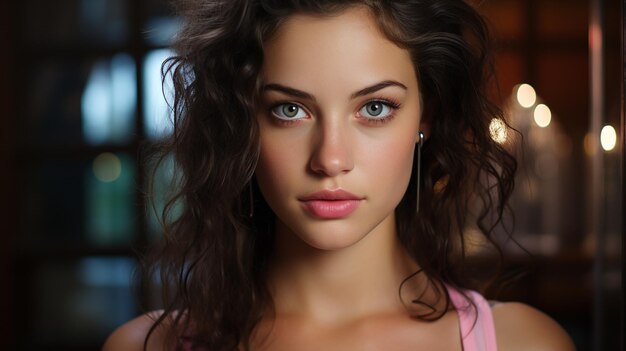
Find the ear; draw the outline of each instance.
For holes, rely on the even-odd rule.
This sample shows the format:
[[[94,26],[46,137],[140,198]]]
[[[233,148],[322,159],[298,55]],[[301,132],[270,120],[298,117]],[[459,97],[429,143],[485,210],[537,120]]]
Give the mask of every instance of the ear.
[[[425,114],[423,113],[421,119],[420,117],[420,122],[418,130],[418,133],[416,133],[415,140],[416,144],[420,141],[419,132],[422,132],[424,135],[426,141],[430,138],[432,128],[432,119],[430,118],[430,114]]]
[[[426,140],[430,137],[431,133],[431,125],[432,125],[431,121],[426,119],[421,119],[419,127],[419,131],[423,132]],[[417,134],[416,137],[416,142],[419,142],[419,134]]]

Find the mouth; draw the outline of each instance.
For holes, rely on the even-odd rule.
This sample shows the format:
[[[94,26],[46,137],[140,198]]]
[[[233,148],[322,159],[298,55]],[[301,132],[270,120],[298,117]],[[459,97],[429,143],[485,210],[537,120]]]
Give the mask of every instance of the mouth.
[[[299,199],[303,205],[304,208],[311,214],[316,217],[325,219],[340,218],[347,216],[356,210],[364,198],[353,194],[343,189],[333,191],[329,190],[324,190],[312,193]]]

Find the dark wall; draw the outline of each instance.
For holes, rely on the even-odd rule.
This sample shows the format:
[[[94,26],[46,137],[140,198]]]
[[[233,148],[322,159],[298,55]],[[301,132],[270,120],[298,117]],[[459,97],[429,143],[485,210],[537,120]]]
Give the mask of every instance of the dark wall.
[[[0,271],[1,286],[0,293],[0,350],[12,350],[15,346],[15,332],[13,322],[13,317],[15,310],[13,294],[14,294],[14,238],[16,234],[17,222],[17,210],[15,205],[17,196],[15,186],[16,182],[15,163],[16,151],[15,128],[16,124],[14,83],[15,77],[15,44],[14,39],[15,21],[14,1],[1,1],[0,6],[0,46],[2,50],[0,57],[0,113],[1,117],[0,132]]]

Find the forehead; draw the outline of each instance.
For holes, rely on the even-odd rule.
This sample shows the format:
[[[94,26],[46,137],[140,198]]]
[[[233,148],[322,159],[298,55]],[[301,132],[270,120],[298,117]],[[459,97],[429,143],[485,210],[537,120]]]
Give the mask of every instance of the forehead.
[[[375,19],[367,8],[360,6],[350,8],[331,16],[318,16],[302,14],[293,15],[287,19],[264,45],[264,60],[263,75],[268,80],[279,80],[285,83],[317,83],[326,84],[343,80],[353,81],[357,84],[369,84],[372,80],[389,79],[405,80],[409,84],[416,79],[413,65],[408,51],[398,46],[384,35]]]

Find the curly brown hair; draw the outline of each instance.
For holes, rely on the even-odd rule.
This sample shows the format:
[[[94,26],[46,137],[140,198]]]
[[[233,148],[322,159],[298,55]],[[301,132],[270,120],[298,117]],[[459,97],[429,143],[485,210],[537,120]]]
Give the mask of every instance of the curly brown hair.
[[[475,225],[487,240],[497,248],[493,235],[495,228],[502,223],[509,196],[513,190],[516,161],[506,149],[491,138],[488,125],[494,117],[504,120],[502,111],[487,98],[487,84],[493,74],[489,34],[485,21],[472,5],[460,0],[364,0],[358,1],[302,0],[194,0],[184,2],[180,9],[184,25],[173,46],[176,54],[163,65],[163,75],[171,77],[174,85],[173,116],[173,134],[158,144],[154,156],[159,162],[171,155],[178,173],[175,191],[162,213],[164,239],[145,267],[145,274],[161,279],[164,312],[153,326],[144,344],[158,325],[167,323],[170,331],[168,339],[172,346],[185,330],[195,343],[211,350],[235,350],[241,345],[248,350],[251,333],[273,302],[266,286],[267,259],[272,254],[275,216],[261,195],[254,174],[259,154],[259,129],[256,118],[262,83],[259,73],[263,62],[263,45],[290,15],[297,13],[324,15],[335,14],[351,6],[364,5],[374,14],[384,34],[392,41],[409,52],[415,67],[424,105],[423,118],[431,123],[432,131],[422,150],[422,184],[416,184],[414,173],[403,198],[396,209],[398,238],[435,288],[443,284],[461,288],[476,288],[475,282],[467,270],[464,230],[468,225]],[[416,214],[416,186],[420,186],[420,212]],[[438,319],[441,314],[415,316],[424,319]],[[439,289],[449,305],[446,289]],[[178,205],[181,212],[173,215]]]

